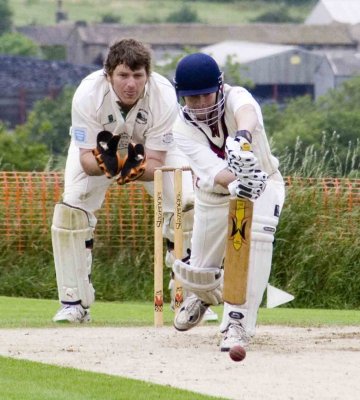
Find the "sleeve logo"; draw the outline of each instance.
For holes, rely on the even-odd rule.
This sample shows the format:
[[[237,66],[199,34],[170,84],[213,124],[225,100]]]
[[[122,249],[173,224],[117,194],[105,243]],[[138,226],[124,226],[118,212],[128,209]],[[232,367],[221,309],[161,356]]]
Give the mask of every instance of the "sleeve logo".
[[[73,128],[73,133],[75,141],[84,143],[85,141],[86,143],[86,128]]]

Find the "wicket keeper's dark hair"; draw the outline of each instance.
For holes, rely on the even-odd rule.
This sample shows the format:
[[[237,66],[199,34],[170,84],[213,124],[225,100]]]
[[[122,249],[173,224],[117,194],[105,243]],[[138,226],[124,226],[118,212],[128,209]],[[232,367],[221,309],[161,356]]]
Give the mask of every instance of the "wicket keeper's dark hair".
[[[115,43],[110,47],[108,55],[104,63],[104,67],[106,75],[111,75],[117,66],[121,64],[125,64],[128,67],[133,71],[137,70],[144,67],[147,75],[149,76],[151,71],[151,54],[150,49],[141,42],[134,39],[124,39]]]

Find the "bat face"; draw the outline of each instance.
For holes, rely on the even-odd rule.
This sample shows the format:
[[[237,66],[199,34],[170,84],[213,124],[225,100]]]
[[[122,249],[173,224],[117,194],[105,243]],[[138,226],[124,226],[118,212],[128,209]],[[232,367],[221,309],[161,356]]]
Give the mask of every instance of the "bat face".
[[[240,305],[246,303],[246,294],[248,269],[250,250],[250,241],[253,205],[252,201],[245,199],[231,199],[229,204],[228,233],[224,266],[224,281],[223,298],[226,303]]]
[[[241,246],[248,241],[247,232],[248,232],[247,225],[252,222],[247,218],[245,216],[245,212],[246,200],[235,200],[236,204],[234,214],[229,216],[232,222],[232,228],[231,233],[229,239],[233,241],[233,246],[235,250],[240,250]]]

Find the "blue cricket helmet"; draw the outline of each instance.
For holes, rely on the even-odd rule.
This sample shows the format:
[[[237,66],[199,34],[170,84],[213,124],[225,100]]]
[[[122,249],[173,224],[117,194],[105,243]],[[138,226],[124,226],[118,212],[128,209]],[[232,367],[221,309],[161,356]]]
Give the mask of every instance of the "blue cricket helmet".
[[[221,88],[222,82],[222,74],[216,61],[209,55],[202,53],[193,53],[182,58],[179,62],[176,69],[174,81],[176,92],[178,97],[187,96],[198,95],[216,92]]]

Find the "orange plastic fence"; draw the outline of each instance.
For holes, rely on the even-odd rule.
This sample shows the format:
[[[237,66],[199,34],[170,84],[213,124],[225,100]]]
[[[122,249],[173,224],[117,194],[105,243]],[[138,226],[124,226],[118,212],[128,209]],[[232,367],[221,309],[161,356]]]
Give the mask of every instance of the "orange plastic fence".
[[[50,230],[54,205],[60,200],[63,189],[63,174],[56,172],[39,173],[25,172],[0,172],[0,233],[2,240],[18,250],[22,250],[41,240],[47,243],[50,237]],[[102,208],[96,215],[98,219],[95,236],[97,250],[103,248],[111,251],[112,248],[126,248],[134,251],[141,249],[152,241],[153,233],[153,223],[152,200],[141,184],[133,183],[125,186],[112,185],[108,191]]]
[[[287,186],[291,186],[295,185],[303,187],[313,187],[317,189],[313,193],[322,194],[323,200],[323,207],[326,208],[330,200],[335,201],[337,210],[340,211],[351,211],[353,207],[360,204],[360,179],[336,178],[303,178],[295,177],[297,178],[287,177],[286,182]]]
[[[30,172],[0,172],[0,234],[3,242],[20,251],[42,241],[47,244],[50,239],[50,229],[53,210],[55,203],[60,200],[63,187],[63,174],[59,172],[34,173]],[[103,248],[110,251],[114,249],[128,249],[135,252],[153,244],[153,206],[151,197],[147,194],[142,185],[137,183],[133,183],[125,186],[112,185],[108,191],[103,207],[97,214],[98,220],[95,236],[97,250]],[[321,196],[322,202],[321,214],[326,216],[330,209],[342,216],[347,212],[360,205],[360,180],[340,179],[305,179],[288,177],[287,186],[297,185],[314,187],[314,195]]]

